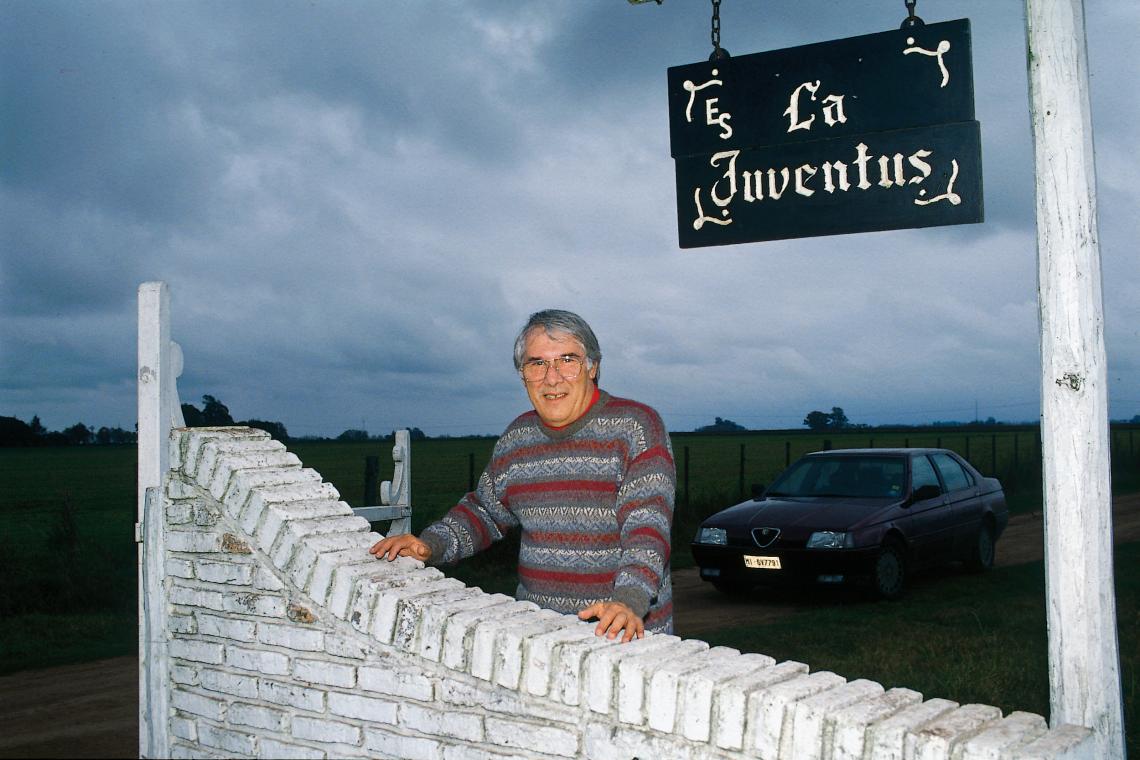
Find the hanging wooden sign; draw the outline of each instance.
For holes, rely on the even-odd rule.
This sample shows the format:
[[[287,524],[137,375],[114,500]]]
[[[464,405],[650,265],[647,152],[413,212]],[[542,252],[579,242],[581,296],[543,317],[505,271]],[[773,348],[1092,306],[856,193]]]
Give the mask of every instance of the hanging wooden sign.
[[[687,248],[823,235],[980,222],[983,218],[980,127],[974,119],[972,61],[969,20],[960,20],[670,68],[668,72],[671,151],[676,163],[679,246]]]

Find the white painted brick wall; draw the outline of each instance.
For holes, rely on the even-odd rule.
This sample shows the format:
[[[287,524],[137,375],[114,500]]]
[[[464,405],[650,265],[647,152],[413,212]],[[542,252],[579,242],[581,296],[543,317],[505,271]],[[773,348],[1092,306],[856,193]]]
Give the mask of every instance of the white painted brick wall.
[[[839,675],[691,640],[655,635],[624,645],[593,636],[593,626],[504,596],[484,594],[406,557],[394,563],[373,559],[366,551],[378,538],[320,477],[263,432],[236,427],[175,430],[173,467],[164,490],[169,657],[170,757],[369,757],[434,760],[581,758],[719,759],[761,757],[782,760],[1092,760],[1091,732],[1071,725],[1048,729],[1042,717],[1020,712],[1003,718],[997,708],[953,703],[863,680],[848,682]]]

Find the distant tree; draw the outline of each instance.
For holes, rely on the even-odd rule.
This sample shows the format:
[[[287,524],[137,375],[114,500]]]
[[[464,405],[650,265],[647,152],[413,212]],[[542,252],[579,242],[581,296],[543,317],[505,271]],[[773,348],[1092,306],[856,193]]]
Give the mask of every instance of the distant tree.
[[[94,439],[94,432],[82,422],[79,422],[74,425],[62,431],[69,444],[78,445],[83,445],[92,443]]]
[[[366,430],[354,429],[347,429],[337,436],[336,440],[341,441],[365,441],[369,440],[369,436]]]
[[[183,403],[181,407],[185,424],[188,427],[202,427],[206,425],[201,410],[191,404]]]
[[[421,440],[425,440],[427,436],[422,430],[417,427],[412,427],[410,430],[410,440],[414,441]]]
[[[1131,423],[1134,424],[1140,424],[1140,414],[1137,414],[1131,419]]]
[[[133,443],[137,442],[137,436],[134,432],[125,430],[118,427],[111,428],[101,427],[95,434],[95,442],[99,444],[120,444]]]
[[[850,425],[848,418],[841,407],[832,407],[831,413],[826,413],[818,410],[810,412],[804,419],[803,424],[813,430],[829,430],[845,428]]]
[[[203,408],[202,413],[207,426],[233,426],[235,423],[228,409],[221,401],[210,395],[203,395]]]
[[[37,436],[41,436],[46,435],[48,431],[46,429],[42,424],[37,414],[32,419],[29,426],[33,434]]]
[[[728,419],[723,419],[716,416],[713,425],[708,425],[697,428],[694,432],[703,433],[720,433],[739,432],[746,431],[745,427]]]
[[[249,419],[236,424],[266,431],[276,440],[282,442],[287,442],[289,438],[287,431],[283,423],[275,421],[267,421],[255,419]]]
[[[827,413],[817,410],[808,413],[803,422],[803,424],[813,430],[825,430],[829,427],[830,417]]]
[[[0,417],[0,446],[33,446],[40,442],[39,437],[35,433],[33,427],[14,417]],[[36,422],[39,418],[34,418]]]

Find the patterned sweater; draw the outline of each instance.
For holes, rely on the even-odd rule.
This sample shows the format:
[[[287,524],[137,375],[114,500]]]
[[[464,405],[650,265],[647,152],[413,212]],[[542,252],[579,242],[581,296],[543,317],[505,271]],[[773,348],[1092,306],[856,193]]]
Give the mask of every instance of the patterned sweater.
[[[624,603],[644,619],[647,631],[672,633],[672,596],[669,569],[670,537],[675,491],[675,469],[670,440],[659,415],[648,406],[602,393],[590,409],[573,424],[557,430],[545,426],[533,410],[517,417],[500,437],[475,490],[420,535],[431,548],[433,564],[449,564],[488,547],[515,526],[521,526],[517,597],[563,613],[576,613],[594,602],[613,599]]]

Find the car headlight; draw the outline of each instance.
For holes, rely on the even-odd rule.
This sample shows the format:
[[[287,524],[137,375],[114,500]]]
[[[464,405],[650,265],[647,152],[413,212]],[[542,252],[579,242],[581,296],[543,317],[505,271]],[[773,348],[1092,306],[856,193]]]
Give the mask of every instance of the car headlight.
[[[853,535],[847,532],[827,531],[818,531],[811,534],[806,544],[806,548],[830,549],[853,548]]]
[[[697,541],[698,543],[718,545],[727,545],[726,529],[703,527],[698,530]]]

